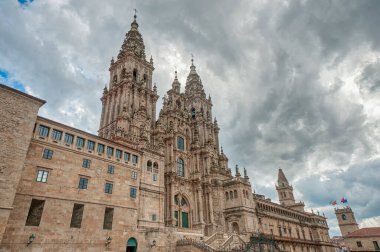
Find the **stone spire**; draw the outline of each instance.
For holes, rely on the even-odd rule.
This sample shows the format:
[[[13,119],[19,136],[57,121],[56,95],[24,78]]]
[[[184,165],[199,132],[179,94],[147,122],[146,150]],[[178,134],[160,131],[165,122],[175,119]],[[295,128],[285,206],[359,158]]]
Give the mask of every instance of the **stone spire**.
[[[174,92],[179,93],[180,93],[180,87],[181,85],[179,81],[178,80],[177,75],[177,71],[175,71],[175,78],[172,84],[172,88]]]
[[[235,173],[236,172],[235,176],[238,177],[242,176],[241,175],[239,171],[239,168],[237,164],[235,168],[236,169]]]
[[[203,89],[202,81],[201,81],[200,77],[196,71],[196,68],[194,64],[194,60],[192,57],[191,61],[190,72],[187,78],[186,82],[185,93],[190,94],[198,94],[203,97],[206,97],[206,95]]]
[[[145,46],[141,35],[139,31],[138,30],[138,24],[136,20],[137,16],[135,12],[133,23],[132,21],[131,26],[131,28],[126,35],[121,49],[117,57],[119,59],[123,57],[128,53],[133,53],[140,58],[144,59],[145,61]]]
[[[281,185],[289,185],[288,181],[286,177],[281,168],[279,168],[278,175],[278,183],[279,187]]]

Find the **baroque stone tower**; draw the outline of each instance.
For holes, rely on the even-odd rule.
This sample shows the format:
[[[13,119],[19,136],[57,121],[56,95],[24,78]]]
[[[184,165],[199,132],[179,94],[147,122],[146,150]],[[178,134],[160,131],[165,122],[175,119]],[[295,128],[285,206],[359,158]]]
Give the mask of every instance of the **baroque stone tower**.
[[[98,133],[102,137],[126,143],[138,143],[144,146],[145,145],[152,142],[151,135],[156,116],[156,102],[158,98],[156,87],[152,87],[152,73],[154,69],[152,57],[149,62],[146,59],[144,42],[138,28],[135,15],[134,20],[131,24],[131,28],[127,33],[116,61],[112,58],[109,69],[110,75],[108,87],[104,88],[102,99],[102,111],[100,125]]]
[[[172,87],[165,96],[163,106],[158,119],[155,131],[155,142],[165,147],[165,185],[167,194],[165,210],[165,216],[166,224],[181,227],[186,227],[190,225],[194,228],[214,230],[218,223],[222,225],[222,212],[213,208],[218,204],[222,210],[222,201],[214,202],[219,196],[213,194],[211,179],[212,173],[220,173],[225,178],[229,176],[227,157],[219,152],[219,129],[216,119],[212,120],[212,104],[211,97],[206,97],[200,77],[192,60],[189,73],[186,81],[185,92],[181,94],[181,86],[176,72]]]
[[[359,229],[358,225],[355,218],[354,213],[350,207],[346,207],[342,209],[335,208],[335,212],[338,222],[339,227],[341,231],[342,236],[345,236],[350,233]]]

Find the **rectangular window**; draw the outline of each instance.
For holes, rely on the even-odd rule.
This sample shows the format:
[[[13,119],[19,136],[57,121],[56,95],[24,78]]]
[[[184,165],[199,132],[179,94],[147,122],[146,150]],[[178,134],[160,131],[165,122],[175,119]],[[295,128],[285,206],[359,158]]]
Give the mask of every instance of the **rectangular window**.
[[[132,171],[131,176],[131,177],[133,180],[137,180],[137,172],[136,171]]]
[[[373,241],[374,249],[376,250],[380,250],[380,249],[379,245],[377,241]]]
[[[183,138],[179,136],[177,138],[177,148],[180,150],[184,151],[184,138]]]
[[[50,128],[43,125],[39,125],[39,136],[44,137],[48,137]]]
[[[98,142],[97,152],[100,153],[104,153],[104,145],[103,144],[99,144]]]
[[[76,140],[76,146],[81,148],[84,147],[85,139],[80,137],[77,137]]]
[[[153,181],[157,181],[157,174],[153,174],[153,178],[152,176]]]
[[[112,174],[114,174],[114,166],[112,165],[108,165],[107,173]]]
[[[82,167],[86,168],[90,168],[91,164],[91,160],[87,159],[83,159]]]
[[[43,158],[46,159],[51,160],[53,155],[53,151],[49,149],[44,149],[43,154]]]
[[[130,197],[132,198],[136,198],[137,196],[137,189],[135,187],[131,187],[130,190]]]
[[[361,241],[358,241],[356,242],[358,247],[362,247],[362,245]]]
[[[103,229],[112,230],[113,215],[114,209],[115,208],[105,208],[104,221],[103,225]]]
[[[113,156],[114,149],[111,147],[107,146],[107,155],[109,156]]]
[[[125,161],[129,161],[130,157],[130,153],[124,152],[124,159]]]
[[[57,129],[53,129],[52,138],[54,139],[52,140],[61,141],[62,137],[62,131],[56,130]]]
[[[87,149],[91,151],[93,151],[95,148],[95,142],[90,140],[88,140],[87,143]]]
[[[133,164],[137,164],[138,162],[138,156],[136,155],[132,155],[132,162]]]
[[[84,205],[82,204],[74,204],[71,221],[70,226],[72,228],[81,228],[82,216],[83,218]]]
[[[65,133],[65,137],[64,140],[66,144],[71,144],[69,145],[73,144],[73,142],[74,136],[71,134]]]
[[[123,158],[122,157],[122,151],[117,149],[116,148],[116,152],[115,155],[116,153],[116,158],[119,159]]]
[[[41,219],[43,211],[45,200],[42,200],[32,199],[25,226],[39,226]]]
[[[39,182],[47,183],[45,182],[47,182],[48,174],[49,172],[45,170],[38,170],[37,175],[36,181]]]
[[[78,188],[81,189],[87,189],[88,183],[88,178],[86,178],[80,177]]]
[[[112,194],[113,184],[108,182],[106,183],[105,184],[105,193]]]
[[[178,219],[178,211],[176,211],[175,210],[174,215],[176,221],[176,225],[177,227],[179,222]]]
[[[152,214],[152,221],[156,221],[156,214]]]

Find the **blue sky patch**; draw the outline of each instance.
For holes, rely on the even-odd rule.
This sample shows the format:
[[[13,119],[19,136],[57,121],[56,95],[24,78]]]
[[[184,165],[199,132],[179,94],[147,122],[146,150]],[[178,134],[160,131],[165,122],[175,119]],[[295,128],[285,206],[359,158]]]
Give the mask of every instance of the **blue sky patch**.
[[[17,0],[21,5],[25,6],[34,1],[32,0]]]
[[[14,88],[20,91],[25,92],[26,92],[25,86],[20,82],[11,78],[10,77],[11,74],[7,71],[3,69],[0,68],[0,83],[1,83]]]

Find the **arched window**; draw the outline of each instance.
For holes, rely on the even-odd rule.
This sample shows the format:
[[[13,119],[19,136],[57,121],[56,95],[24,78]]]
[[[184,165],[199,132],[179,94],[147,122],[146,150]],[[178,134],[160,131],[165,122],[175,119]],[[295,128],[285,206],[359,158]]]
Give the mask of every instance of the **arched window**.
[[[230,199],[233,199],[233,193],[234,192],[230,191]]]
[[[113,83],[116,83],[117,81],[117,75],[114,75],[113,78]]]
[[[153,167],[153,171],[154,173],[158,173],[158,163],[156,162],[154,162]]]
[[[229,199],[229,195],[228,192],[225,192],[226,198],[227,201]]]
[[[191,109],[191,114],[192,118],[195,118],[196,116],[196,111],[194,107],[192,108]]]
[[[188,202],[182,195],[178,194],[174,197],[175,206],[174,209],[174,216],[176,220],[176,226],[184,228],[189,228],[190,226],[189,219],[189,214],[190,210]]]
[[[148,160],[150,161],[147,161],[147,171],[150,171],[151,173],[152,169],[152,161]]]
[[[232,230],[232,232],[237,233],[239,233],[239,226],[237,222],[233,222],[231,226]]]
[[[146,73],[145,75],[144,73],[143,78],[144,82],[146,82],[148,78]]]
[[[133,81],[137,81],[137,71],[135,68],[133,71]]]
[[[121,79],[127,78],[126,77],[126,68],[123,68],[121,72]]]
[[[234,190],[234,198],[237,198],[239,196],[237,194],[237,190]]]
[[[184,151],[184,138],[183,138],[180,136],[178,136],[177,139],[177,148],[180,150]]]
[[[345,214],[342,214],[342,220],[347,220],[347,218]]]
[[[177,175],[181,177],[184,177],[185,175],[184,164],[184,160],[180,158],[178,158],[177,161]]]
[[[177,100],[176,101],[176,105],[178,109],[181,109],[181,103],[179,99]]]

